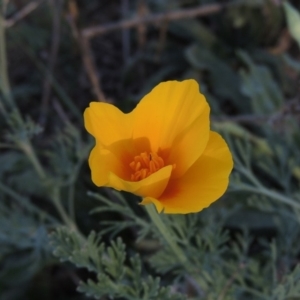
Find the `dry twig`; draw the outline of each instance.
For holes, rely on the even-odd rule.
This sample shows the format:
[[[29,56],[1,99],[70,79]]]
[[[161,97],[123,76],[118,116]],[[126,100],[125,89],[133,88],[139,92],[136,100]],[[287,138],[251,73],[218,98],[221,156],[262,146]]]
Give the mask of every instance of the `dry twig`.
[[[227,122],[225,121],[247,124],[267,124],[271,126],[276,130],[280,130],[281,131],[285,129],[284,122],[291,118],[300,124],[300,98],[296,98],[286,102],[279,110],[267,115],[245,115],[231,116],[213,117],[212,120],[216,122]]]
[[[130,54],[130,33],[128,29],[123,29],[122,32],[122,43],[123,57],[123,61],[126,62]],[[122,0],[122,7],[121,5],[122,13],[122,17],[124,18],[127,16],[129,8],[129,4],[128,0]]]
[[[219,12],[228,6],[238,5],[244,2],[242,1],[236,1],[225,4],[219,4],[207,5],[189,9],[173,11],[165,13],[154,14],[142,17],[137,17],[130,20],[125,20],[114,23],[110,23],[79,30],[76,25],[76,21],[72,14],[71,6],[77,5],[73,0],[69,0],[69,12],[68,19],[74,35],[77,38],[81,48],[85,68],[93,87],[94,92],[98,100],[105,102],[107,101],[104,94],[101,90],[93,57],[90,45],[90,39],[98,35],[104,34],[116,30],[134,28],[132,27],[145,28],[141,25],[162,23],[167,24],[168,22],[188,18],[192,18],[212,14]],[[144,35],[142,31],[140,36]]]
[[[237,277],[238,276],[240,271],[244,269],[245,269],[246,265],[243,263],[241,263],[237,268],[237,269],[233,274],[228,280],[225,285],[218,298],[218,300],[223,300],[225,297],[228,291],[234,282],[234,281]]]
[[[286,52],[290,47],[292,42],[292,38],[287,28],[283,30],[282,31],[277,41],[277,44],[274,46],[267,49],[272,55],[280,55]]]
[[[143,49],[146,42],[146,37],[147,29],[146,24],[145,24],[142,23],[137,26],[138,36],[138,42],[140,50]],[[137,14],[139,19],[143,19],[147,14],[148,10],[147,4],[145,0],[139,0],[138,5]]]
[[[88,28],[82,30],[83,35],[87,38],[92,38],[98,35],[104,34],[115,30],[131,28],[139,26],[143,24],[155,24],[163,22],[175,21],[181,19],[192,18],[207,15],[217,13],[224,9],[226,7],[240,4],[244,1],[236,1],[225,4],[217,4],[200,6],[195,8],[189,9],[172,11],[164,13],[154,14],[146,16],[142,18],[138,17],[128,20],[121,21]]]
[[[24,18],[37,8],[38,6],[44,2],[44,0],[40,0],[42,1],[36,1],[28,3],[26,6],[9,19],[5,21],[5,27],[9,28],[10,27],[11,27],[16,23],[23,19]]]
[[[40,118],[40,122],[43,126],[46,121],[48,107],[49,105],[49,100],[51,92],[51,78],[52,78],[56,62],[60,41],[60,32],[61,14],[62,10],[63,2],[62,0],[52,0],[53,15],[52,34],[52,41],[49,58],[48,65],[48,74],[45,79],[44,84],[42,99],[41,111]]]
[[[240,115],[236,116],[227,116],[217,117],[213,117],[213,121],[221,122],[223,121],[227,121],[240,123],[247,124],[258,124],[265,123],[273,116],[271,115],[260,116],[256,115]]]
[[[100,87],[100,85],[97,74],[97,70],[95,66],[94,60],[91,49],[89,39],[88,39],[81,34],[80,35],[79,42],[81,47],[85,68],[87,72],[91,82],[93,86],[93,90],[96,96],[98,101],[103,102],[107,102],[106,98]]]
[[[67,16],[67,20],[69,23],[72,30],[74,36],[77,40],[79,44],[82,53],[82,57],[85,69],[93,87],[93,91],[98,101],[107,102],[106,98],[104,94],[101,89],[97,74],[97,70],[95,66],[94,60],[91,49],[89,39],[83,35],[81,31],[78,28],[76,22],[78,15],[78,11],[76,4],[74,0],[69,0],[69,12]]]
[[[71,123],[66,112],[65,112],[63,108],[60,104],[58,100],[54,100],[53,103],[54,110],[58,113],[57,114],[61,119],[64,123],[66,123],[71,124]]]
[[[163,22],[159,30],[159,40],[157,50],[156,57],[156,61],[159,61],[164,48],[166,43],[167,33],[168,26],[168,22]]]

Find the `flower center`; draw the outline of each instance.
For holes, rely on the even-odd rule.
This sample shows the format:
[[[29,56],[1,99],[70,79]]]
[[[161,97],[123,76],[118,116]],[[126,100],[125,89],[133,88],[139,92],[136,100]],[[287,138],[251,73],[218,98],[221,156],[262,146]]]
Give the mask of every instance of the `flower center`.
[[[139,155],[134,157],[133,161],[129,164],[130,168],[134,171],[131,175],[131,180],[134,181],[138,181],[143,179],[154,173],[165,166],[164,160],[156,153],[152,152],[143,152]]]

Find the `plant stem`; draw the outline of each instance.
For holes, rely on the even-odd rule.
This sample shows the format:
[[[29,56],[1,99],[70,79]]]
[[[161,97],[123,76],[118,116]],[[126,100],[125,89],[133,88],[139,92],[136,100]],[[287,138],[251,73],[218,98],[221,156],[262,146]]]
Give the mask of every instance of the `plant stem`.
[[[265,188],[263,188],[259,191],[262,195],[263,194],[279,201],[285,204],[292,206],[297,209],[300,209],[300,204],[298,203],[294,200],[279,193],[275,191],[269,190]]]
[[[193,280],[189,280],[189,281],[194,287],[196,292],[200,294],[202,292],[202,288],[204,283],[200,276],[193,271],[193,267],[181,249],[175,241],[175,238],[173,237],[173,233],[168,229],[157,212],[153,205],[146,205],[145,207],[148,214],[160,233],[164,238],[165,240],[176,256],[179,262],[182,266],[189,274],[193,276]]]
[[[31,162],[33,166],[41,180],[43,180],[46,178],[46,174],[33,148],[29,140],[26,139],[26,141],[19,143],[20,148],[22,149],[27,156]]]
[[[4,103],[0,105],[1,110],[6,118],[8,118],[7,109],[6,111],[5,103],[9,109],[9,110],[17,112],[18,121],[20,127],[25,126],[24,121],[20,112],[12,97],[7,68],[6,43],[5,35],[4,12],[4,8],[2,0],[0,0],[0,91],[3,93]],[[24,152],[32,164],[37,173],[42,184],[47,180],[47,175],[37,156],[35,151],[29,139],[26,136],[24,139],[16,141],[16,145]],[[72,220],[67,214],[63,206],[61,205],[59,188],[53,186],[50,191],[51,195],[50,196],[56,209],[64,223],[72,230],[79,232],[76,225]],[[0,186],[4,190],[12,197],[21,201],[18,196],[11,191],[6,189],[5,190],[5,186]],[[30,206],[30,202],[27,202],[27,207],[33,210],[41,212],[38,208],[34,208]],[[26,205],[23,200],[22,204]],[[13,131],[16,128],[12,128]]]
[[[4,12],[4,5],[0,6],[1,13],[0,11],[0,88],[3,94],[4,101],[9,105],[11,110],[15,110],[17,112],[18,118],[20,125],[24,125],[22,117],[11,95],[11,90],[8,75],[7,66],[6,43],[5,35]],[[30,142],[27,138],[17,145],[23,150],[30,160],[37,172],[41,179],[45,179],[46,175],[32,147]],[[5,106],[3,103],[3,112],[6,112]]]
[[[186,265],[187,261],[187,259],[185,255],[184,255],[182,251],[174,240],[171,233],[170,232],[161,219],[159,215],[155,209],[153,205],[146,205],[145,207],[148,214],[153,222],[156,226],[160,233],[164,238],[177,257],[179,261],[182,265]]]
[[[0,149],[12,149],[19,150],[19,149],[16,145],[5,143],[0,143]]]
[[[246,185],[242,185],[242,186],[236,189],[236,190],[252,192],[253,193],[264,195],[279,201],[284,204],[289,205],[297,209],[300,209],[300,204],[295,201],[297,200],[294,200],[279,193],[275,191],[270,190],[264,187],[255,188],[251,186]]]
[[[41,62],[37,60],[34,54],[31,49],[28,48],[17,40],[13,42],[18,46],[23,48],[24,52],[26,53],[36,66],[42,73],[49,78],[49,82],[53,89],[57,94],[59,98],[63,103],[73,114],[78,120],[80,122],[82,122],[82,114],[80,110],[78,108],[72,101],[65,91],[54,77]]]
[[[74,185],[72,182],[69,187],[68,194],[68,207],[70,216],[73,221],[75,221],[75,216],[74,199]]]
[[[7,103],[11,105],[12,99],[10,91],[10,87],[7,70],[7,66],[6,47],[5,31],[4,14],[4,5],[3,3],[0,7],[1,12],[0,13],[0,87],[3,94],[4,99]]]
[[[22,196],[18,194],[13,190],[0,182],[0,189],[1,191],[17,201],[20,205],[24,207],[33,213],[35,213],[39,215],[42,218],[48,219],[50,221],[54,223],[58,223],[58,220],[50,215],[45,211],[36,206]]]
[[[64,223],[68,226],[70,230],[73,230],[79,233],[80,234],[75,223],[72,221],[66,213],[64,208],[61,203],[60,195],[60,191],[59,188],[55,187],[53,187],[52,197],[53,203],[55,206],[60,216]]]
[[[241,289],[256,296],[256,297],[260,297],[258,298],[266,300],[270,299],[269,297],[261,292],[249,287],[243,287],[245,286],[241,287]]]
[[[241,173],[245,175],[249,180],[253,182],[253,184],[257,186],[259,188],[263,188],[263,186],[259,181],[253,174],[252,171],[242,166],[239,166],[235,168]]]

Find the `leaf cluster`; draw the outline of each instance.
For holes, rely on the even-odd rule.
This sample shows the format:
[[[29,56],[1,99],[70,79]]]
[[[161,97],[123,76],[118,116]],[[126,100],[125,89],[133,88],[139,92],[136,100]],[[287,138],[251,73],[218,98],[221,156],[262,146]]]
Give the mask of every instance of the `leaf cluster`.
[[[104,93],[118,105],[127,110],[135,106],[137,101],[160,81],[177,78],[196,78],[212,109],[212,128],[222,134],[230,146],[234,158],[235,168],[231,178],[229,191],[216,203],[199,214],[180,216],[160,216],[167,229],[169,241],[151,221],[142,206],[136,205],[139,200],[129,195],[105,189],[95,192],[86,163],[92,143],[82,135],[82,110],[94,97],[87,78],[82,70],[79,47],[75,47],[71,32],[62,19],[60,50],[55,71],[44,63],[50,38],[50,26],[55,13],[65,17],[65,11],[59,13],[56,6],[41,5],[39,13],[7,31],[7,50],[13,89],[3,84],[8,74],[3,68],[4,42],[0,40],[0,201],[0,298],[12,300],[25,299],[34,277],[41,272],[47,276],[47,286],[53,285],[46,264],[81,280],[78,289],[80,299],[188,299],[229,300],[268,299],[272,300],[299,299],[300,179],[299,89],[300,65],[292,43],[291,51],[282,50],[284,10],[287,16],[287,25],[292,36],[299,44],[299,13],[286,1],[282,7],[270,1],[251,1],[226,6],[222,13],[161,24],[150,24],[144,34],[142,26],[127,39],[125,29],[122,44],[139,50],[126,53],[125,48],[121,52],[119,33],[97,38],[93,43],[96,69],[101,69],[101,81]],[[118,15],[120,8],[112,1],[81,1],[78,24],[99,23],[98,9]],[[170,1],[148,0],[149,13],[163,13],[206,4],[223,4],[222,1]],[[47,81],[52,94],[46,111],[32,103],[42,103]],[[7,1],[7,19],[18,11],[17,1]],[[134,0],[129,6],[130,14],[137,13]],[[179,255],[170,244],[170,240],[179,250]],[[64,289],[60,281],[56,289]],[[125,100],[118,104],[117,99]],[[81,234],[78,228],[88,236]]]
[[[88,282],[81,282],[78,288],[79,291],[98,299],[105,296],[115,299],[127,299],[132,300],[145,299],[165,299],[176,300],[185,299],[179,294],[172,294],[169,288],[161,287],[159,277],[154,278],[150,275],[146,275],[143,266],[141,258],[137,254],[130,257],[128,262],[126,262],[126,249],[125,245],[120,238],[112,241],[110,246],[106,247],[104,243],[101,243],[101,237],[94,232],[90,233],[86,240],[76,233],[71,233],[65,228],[61,228],[51,235],[52,244],[55,249],[54,255],[58,257],[63,261],[69,261],[73,263],[78,267],[87,269],[96,274],[96,280],[88,279]]]

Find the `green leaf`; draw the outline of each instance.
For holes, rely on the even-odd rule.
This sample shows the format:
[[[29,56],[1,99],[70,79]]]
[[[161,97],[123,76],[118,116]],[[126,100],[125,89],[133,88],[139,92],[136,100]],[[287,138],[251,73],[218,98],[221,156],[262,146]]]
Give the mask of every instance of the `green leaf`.
[[[248,67],[248,71],[242,70],[241,72],[242,80],[243,78],[242,89],[243,93],[251,99],[252,107],[255,113],[260,114],[270,114],[278,111],[282,106],[284,102],[284,97],[279,85],[274,79],[269,69],[262,65],[258,65],[254,63],[254,62],[246,52],[240,51],[239,50],[238,54],[243,61]]]
[[[193,46],[188,47],[185,53],[186,58],[193,67],[198,70],[204,71],[208,71],[207,82],[212,90],[212,94],[216,95],[222,99],[229,99],[233,101],[241,110],[247,109],[247,105],[245,105],[245,98],[240,91],[239,88],[241,80],[239,76],[233,71],[227,63],[220,59],[212,52],[196,44],[191,45]]]
[[[273,299],[279,300],[292,299],[299,299],[300,295],[300,287],[299,283],[300,279],[300,265],[298,264],[290,274],[284,276],[284,277],[277,287],[273,289],[272,298]]]
[[[172,294],[169,288],[160,287],[160,279],[157,277],[145,276],[140,255],[133,255],[127,264],[126,259],[126,248],[120,237],[113,241],[110,246],[106,247],[101,241],[101,237],[92,231],[86,240],[76,232],[72,232],[64,227],[57,229],[51,236],[51,241],[54,248],[54,255],[58,257],[63,261],[68,261],[79,267],[83,267],[97,274],[97,281],[89,279],[85,282],[80,283],[78,290],[96,299],[99,299],[104,296],[114,299],[143,300],[184,300],[182,294]]]
[[[284,2],[283,5],[287,20],[288,26],[290,33],[292,36],[297,42],[300,48],[300,15],[298,11],[291,5],[287,2]]]

